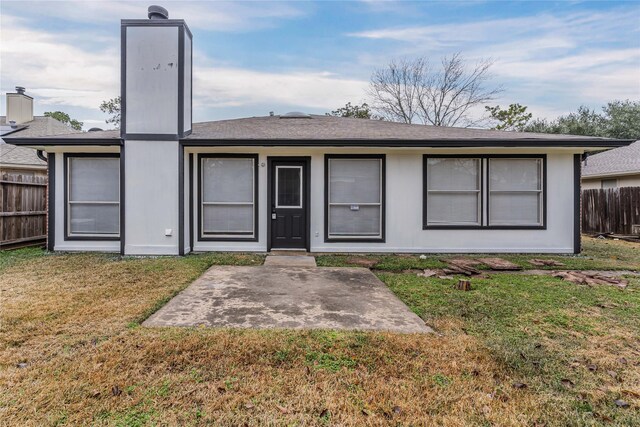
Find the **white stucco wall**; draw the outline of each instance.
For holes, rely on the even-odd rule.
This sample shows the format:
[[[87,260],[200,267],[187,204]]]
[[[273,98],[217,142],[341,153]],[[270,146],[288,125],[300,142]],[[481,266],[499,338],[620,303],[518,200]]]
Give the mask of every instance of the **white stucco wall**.
[[[226,149],[204,148],[189,148],[189,152],[242,152],[259,154],[259,242],[200,242],[195,239],[194,251],[265,251],[267,246],[267,156],[311,156],[311,251],[316,252],[407,252],[411,253],[428,252],[491,252],[568,253],[573,252],[573,197],[573,152],[569,150],[547,151],[547,228],[543,230],[422,230],[422,155],[426,153],[449,154],[462,154],[462,151],[389,149],[332,149],[238,148]],[[386,154],[386,243],[336,243],[324,241],[324,153],[355,153],[360,152]],[[546,151],[529,150],[514,152],[507,149],[473,150],[475,154],[538,154]],[[197,179],[194,179],[194,190],[197,194]],[[198,209],[196,195],[193,208]]]
[[[185,58],[184,67],[184,105],[184,132],[191,130],[192,124],[192,104],[191,100],[192,96],[192,51],[192,42],[185,30],[184,45],[184,54]]]
[[[125,197],[125,255],[178,255],[178,141],[147,141],[127,140],[125,144],[125,180],[126,184]],[[164,235],[167,229],[171,229],[171,236]]]
[[[130,134],[177,134],[178,130],[178,27],[174,26],[155,27],[145,26],[137,27],[127,27],[126,52],[126,131]]]

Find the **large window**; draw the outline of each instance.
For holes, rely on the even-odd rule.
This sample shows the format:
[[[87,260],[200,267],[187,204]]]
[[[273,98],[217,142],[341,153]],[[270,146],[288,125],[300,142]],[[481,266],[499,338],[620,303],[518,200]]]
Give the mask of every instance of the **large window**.
[[[249,240],[257,238],[257,156],[253,155],[200,155],[200,238],[206,240]]]
[[[426,193],[427,225],[481,225],[481,159],[475,158],[428,158],[426,168]]]
[[[488,166],[488,220],[489,225],[513,225],[538,226],[543,224],[542,204],[543,188],[543,176],[542,159],[530,158],[490,158]]]
[[[65,239],[119,239],[120,227],[120,162],[117,154],[74,155],[68,154],[65,158],[66,189],[65,187],[66,208]]]
[[[326,239],[331,241],[340,240],[352,240],[384,241],[384,156],[379,155],[365,156],[351,156],[329,155],[326,158]]]
[[[503,155],[451,156],[424,156],[424,189],[423,228],[545,228],[545,155],[507,156]]]

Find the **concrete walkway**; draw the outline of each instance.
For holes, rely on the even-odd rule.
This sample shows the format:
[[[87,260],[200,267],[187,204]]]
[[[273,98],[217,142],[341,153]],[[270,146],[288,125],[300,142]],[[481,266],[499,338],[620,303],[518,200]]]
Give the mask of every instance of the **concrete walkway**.
[[[198,326],[241,328],[269,328],[379,330],[406,333],[420,333],[433,332],[430,328],[389,290],[375,275],[365,268],[317,268],[313,256],[283,257],[268,258],[264,266],[250,267],[228,266],[214,266],[142,324],[147,327]]]

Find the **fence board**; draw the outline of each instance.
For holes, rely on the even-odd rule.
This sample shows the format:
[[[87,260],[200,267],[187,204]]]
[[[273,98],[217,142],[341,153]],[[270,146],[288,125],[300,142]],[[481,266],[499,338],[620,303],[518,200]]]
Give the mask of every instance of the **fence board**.
[[[35,176],[12,173],[3,173],[0,179],[0,247],[11,243],[46,238],[46,190],[47,180],[46,176]]]
[[[591,189],[582,191],[582,231],[586,233],[605,233],[626,234],[628,235],[632,233],[632,225],[640,224],[640,187],[622,187],[610,189]]]

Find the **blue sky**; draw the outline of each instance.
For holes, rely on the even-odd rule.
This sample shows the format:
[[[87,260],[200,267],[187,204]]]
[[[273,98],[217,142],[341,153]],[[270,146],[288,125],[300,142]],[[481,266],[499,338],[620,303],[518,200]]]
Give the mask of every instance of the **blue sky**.
[[[194,35],[194,121],[201,121],[285,112],[295,110],[321,114],[350,102],[359,103],[367,100],[366,90],[371,72],[395,58],[427,57],[436,64],[445,55],[460,52],[472,63],[482,58],[494,58],[494,83],[506,89],[496,102],[502,105],[517,102],[528,106],[535,116],[551,118],[574,110],[582,104],[596,109],[612,99],[640,99],[640,2],[550,1],[386,2],[364,1],[338,2],[250,2],[160,1],[169,11],[172,18],[185,18]],[[0,89],[3,94],[21,84],[36,100],[36,113],[60,109],[91,126],[107,127],[98,106],[101,100],[119,95],[119,18],[146,18],[146,8],[152,1],[107,2],[91,1],[63,2],[1,1]]]

